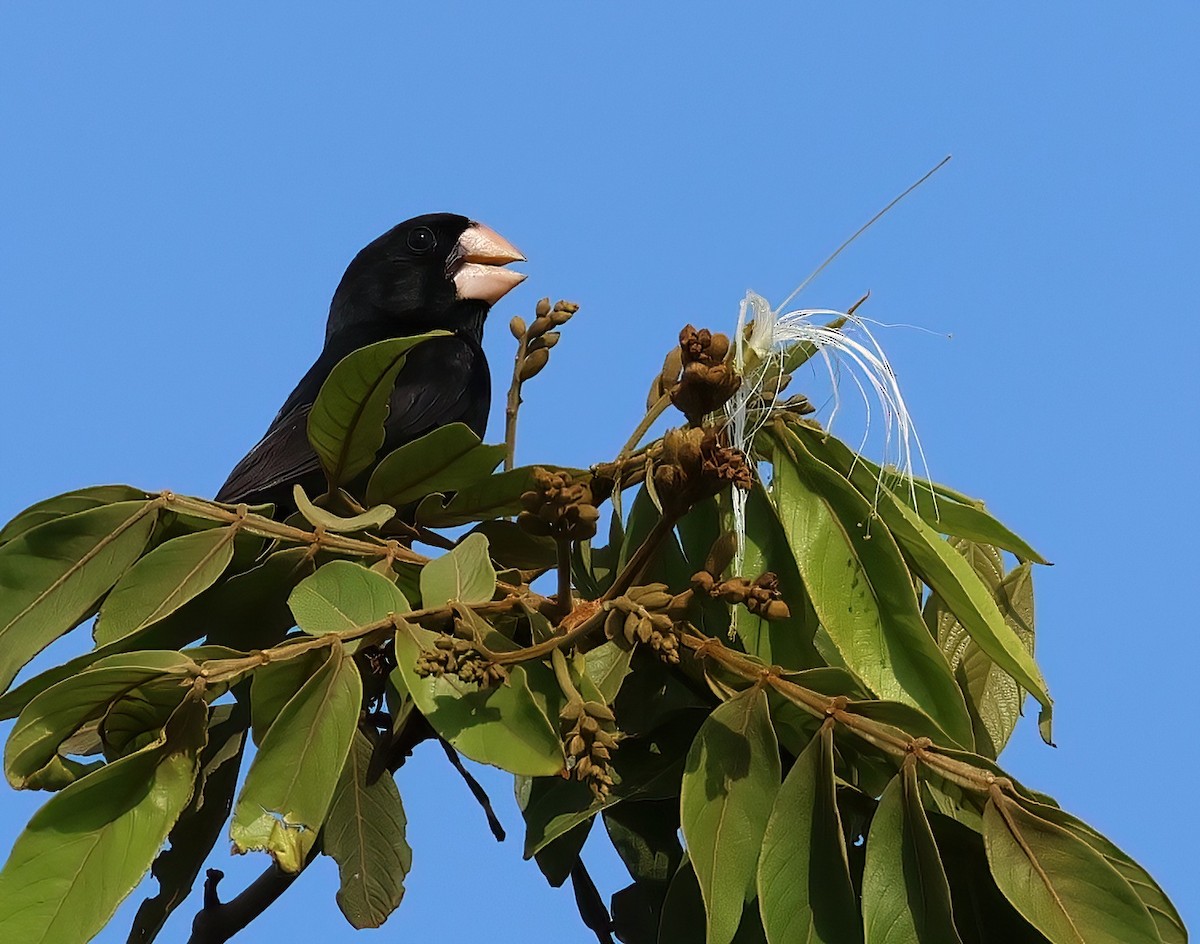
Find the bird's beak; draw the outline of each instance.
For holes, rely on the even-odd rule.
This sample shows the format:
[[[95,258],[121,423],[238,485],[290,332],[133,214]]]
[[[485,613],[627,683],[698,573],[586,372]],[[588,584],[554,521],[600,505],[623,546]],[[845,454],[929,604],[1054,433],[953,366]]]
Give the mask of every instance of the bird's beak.
[[[449,256],[447,267],[455,286],[457,298],[480,300],[492,305],[526,278],[526,274],[501,268],[507,263],[525,261],[525,256],[508,241],[487,226],[473,222],[463,233]]]

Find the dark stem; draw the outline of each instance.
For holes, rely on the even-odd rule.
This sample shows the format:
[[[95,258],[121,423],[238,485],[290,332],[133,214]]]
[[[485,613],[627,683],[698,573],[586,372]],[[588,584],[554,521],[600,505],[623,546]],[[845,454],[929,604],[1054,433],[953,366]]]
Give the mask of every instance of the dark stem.
[[[664,540],[669,536],[675,525],[678,517],[664,513],[618,575],[609,589],[601,599],[611,600],[624,594],[636,581]]]
[[[300,873],[288,874],[273,864],[235,898],[225,903],[220,902],[217,885],[225,876],[219,869],[207,869],[203,892],[203,907],[194,920],[188,944],[222,944],[244,928],[279,898],[298,877]],[[315,847],[300,872],[315,856]]]
[[[450,762],[463,779],[484,812],[493,835],[497,841],[501,842],[505,840],[507,834],[491,806],[490,799],[483,788],[464,766],[455,749],[445,739],[437,738]]]
[[[557,540],[557,593],[558,611],[561,618],[570,614],[573,608],[571,561],[571,540],[560,536]]]

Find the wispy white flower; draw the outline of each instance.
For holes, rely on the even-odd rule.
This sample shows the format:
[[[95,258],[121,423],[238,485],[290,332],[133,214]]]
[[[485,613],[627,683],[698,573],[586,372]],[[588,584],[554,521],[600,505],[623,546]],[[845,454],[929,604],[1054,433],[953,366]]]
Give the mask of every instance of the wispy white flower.
[[[925,465],[920,441],[891,364],[864,320],[853,313],[826,309],[774,310],[762,296],[749,291],[741,303],[735,340],[734,363],[744,382],[725,407],[731,444],[749,455],[754,437],[768,419],[777,390],[768,388],[778,383],[788,351],[797,343],[808,342],[816,352],[809,362],[824,364],[831,383],[831,408],[822,423],[831,431],[842,404],[842,385],[848,376],[864,404],[865,420],[857,455],[866,447],[872,423],[882,418],[882,463],[896,466],[900,479],[913,489],[914,454]],[[734,528],[737,539],[736,565],[740,568],[745,556],[745,494],[735,490],[733,501]],[[829,320],[846,319],[842,327],[830,327]]]

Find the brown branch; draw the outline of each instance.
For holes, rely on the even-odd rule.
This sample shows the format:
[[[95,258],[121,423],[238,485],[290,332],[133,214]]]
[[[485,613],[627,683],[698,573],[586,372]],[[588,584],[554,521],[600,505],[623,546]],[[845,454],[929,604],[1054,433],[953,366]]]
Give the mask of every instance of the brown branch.
[[[225,875],[215,868],[207,870],[203,893],[203,906],[194,919],[188,944],[223,944],[244,928],[277,900],[302,873],[288,874],[273,863],[263,873],[233,899],[222,904],[216,888]],[[316,855],[315,847],[300,872]]]

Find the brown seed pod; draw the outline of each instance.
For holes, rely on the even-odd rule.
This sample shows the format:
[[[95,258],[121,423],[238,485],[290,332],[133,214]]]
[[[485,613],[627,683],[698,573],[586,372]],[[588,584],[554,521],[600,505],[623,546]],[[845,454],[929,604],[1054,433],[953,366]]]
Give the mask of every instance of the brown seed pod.
[[[516,315],[509,321],[509,329],[514,338],[518,341],[522,339],[526,332],[527,328],[525,320],[520,315]]]
[[[530,352],[522,364],[519,374],[519,379],[524,382],[533,378],[545,367],[549,359],[549,351],[545,348],[539,348]]]

